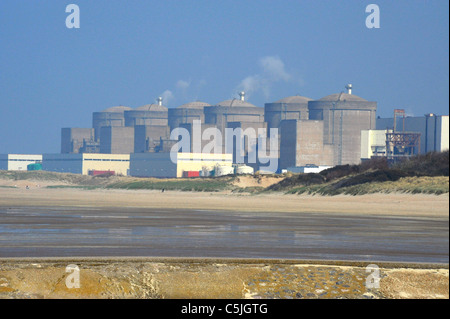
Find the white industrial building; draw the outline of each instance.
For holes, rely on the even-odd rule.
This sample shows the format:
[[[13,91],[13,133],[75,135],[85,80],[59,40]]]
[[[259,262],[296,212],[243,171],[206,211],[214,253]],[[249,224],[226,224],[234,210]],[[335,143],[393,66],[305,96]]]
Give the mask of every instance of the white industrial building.
[[[78,154],[44,154],[42,162],[42,170],[47,171],[88,175],[92,171],[109,171],[114,172],[115,175],[128,175],[130,160],[130,154],[108,154],[86,153]]]
[[[9,170],[26,171],[29,164],[42,163],[43,155],[33,154],[0,154],[0,170]]]
[[[386,136],[387,130],[361,130],[361,159],[369,159],[375,156],[386,156]]]

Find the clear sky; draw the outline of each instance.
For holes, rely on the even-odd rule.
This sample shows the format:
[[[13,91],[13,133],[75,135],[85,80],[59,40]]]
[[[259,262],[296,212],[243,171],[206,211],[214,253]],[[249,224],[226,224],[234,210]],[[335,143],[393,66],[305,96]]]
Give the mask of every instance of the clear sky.
[[[378,103],[377,115],[391,118],[394,108],[404,108],[409,115],[420,116],[429,112],[448,115],[449,97],[449,3],[445,0],[400,0],[394,1],[326,0],[157,0],[72,0],[64,1],[0,0],[0,153],[60,153],[60,131],[62,127],[92,127],[92,112],[119,105],[134,107],[155,102],[157,96],[165,96],[164,105],[172,107],[197,100],[213,104],[237,96],[239,90],[246,90],[249,102],[262,107],[266,103],[297,94],[316,99],[342,91],[347,83],[353,83],[353,94]],[[72,2],[80,7],[80,29],[67,29],[65,7]],[[376,3],[380,10],[380,28],[366,28],[366,5]]]

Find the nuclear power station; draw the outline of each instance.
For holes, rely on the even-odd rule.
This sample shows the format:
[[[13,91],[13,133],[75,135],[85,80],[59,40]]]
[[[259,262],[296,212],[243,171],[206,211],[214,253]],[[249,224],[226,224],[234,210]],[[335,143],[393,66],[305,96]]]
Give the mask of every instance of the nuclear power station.
[[[94,112],[92,116],[92,128],[63,128],[61,136],[61,153],[91,153],[114,154],[149,153],[164,153],[170,151],[170,147],[178,142],[170,137],[172,131],[177,128],[184,128],[194,135],[193,122],[201,123],[201,133],[210,128],[216,128],[221,132],[222,144],[225,145],[225,129],[230,128],[241,128],[244,132],[250,128],[256,131],[264,129],[269,139],[271,129],[278,129],[277,142],[279,146],[276,156],[279,160],[279,169],[308,165],[325,165],[356,164],[361,161],[361,130],[375,130],[377,102],[371,102],[352,94],[352,85],[348,84],[345,92],[328,95],[318,100],[300,96],[287,97],[272,103],[266,103],[264,107],[258,107],[245,100],[245,92],[239,92],[239,97],[212,104],[196,101],[169,109],[164,106],[162,98],[157,98],[156,103],[133,108],[122,106],[111,107],[99,112]],[[245,139],[244,156],[248,155],[250,146],[249,141]],[[270,141],[266,141],[265,149],[270,150]],[[257,169],[257,163],[251,163],[247,163]],[[223,146],[222,153],[226,151]]]
[[[123,175],[163,177],[208,176],[215,167],[218,172],[246,172],[265,171],[268,163],[276,163],[276,167],[270,166],[269,172],[289,170],[295,172],[312,172],[318,169],[347,164],[358,164],[364,160],[379,156],[392,160],[430,151],[442,151],[448,149],[448,136],[449,126],[448,115],[428,114],[422,117],[407,117],[403,110],[395,109],[393,118],[376,118],[377,102],[370,101],[353,94],[353,86],[348,83],[343,91],[317,99],[296,95],[265,104],[263,108],[247,102],[245,92],[239,92],[238,97],[213,104],[197,101],[187,103],[175,108],[167,108],[162,98],[157,98],[154,103],[133,108],[128,106],[116,106],[92,113],[92,128],[61,128],[61,154],[42,154],[42,169],[61,172],[91,173],[95,170],[112,170]],[[189,133],[187,148],[181,148],[172,155],[174,147],[180,144],[180,136],[174,133],[181,131]],[[242,132],[242,136],[228,135],[229,130]],[[233,142],[231,150],[226,144]]]

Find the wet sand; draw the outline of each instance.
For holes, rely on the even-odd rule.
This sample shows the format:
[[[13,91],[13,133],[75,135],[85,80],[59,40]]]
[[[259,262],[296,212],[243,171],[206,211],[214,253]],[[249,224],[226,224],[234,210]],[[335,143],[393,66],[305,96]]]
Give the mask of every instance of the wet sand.
[[[419,217],[367,215],[352,215],[337,213],[312,213],[254,212],[150,208],[58,207],[14,207],[0,209],[0,257],[143,256],[250,258],[281,258],[300,259],[386,261],[448,263],[448,217]]]
[[[0,258],[0,298],[301,298],[448,298],[448,233],[449,195],[375,194],[371,195],[323,197],[319,196],[270,194],[257,196],[242,194],[107,190],[49,189],[34,186],[30,188],[0,188],[0,207],[4,229],[9,227],[9,234],[3,233],[3,247],[13,252],[25,252],[22,259],[4,258],[21,255],[9,253]],[[73,256],[86,256],[83,252],[77,255],[73,249],[66,254],[64,245],[54,259],[45,258],[39,247],[52,246],[52,238],[61,231],[68,236],[81,241],[88,231],[106,229],[103,238],[129,239],[126,232],[134,227],[152,227],[152,225],[169,231],[192,232],[188,237],[179,236],[178,243],[189,243],[186,238],[192,237],[191,248],[200,242],[213,244],[218,242],[203,240],[212,233],[245,236],[233,244],[244,243],[237,251],[245,254],[251,245],[259,242],[262,247],[269,243],[278,256],[289,256],[289,250],[280,250],[280,245],[290,247],[290,253],[300,251],[294,247],[304,242],[328,246],[335,235],[348,246],[329,255],[321,249],[323,261],[307,261],[308,254],[293,256],[298,260],[290,261],[269,259],[274,256],[263,255],[263,259],[210,259],[219,256],[204,253],[217,251],[217,247],[197,248],[199,253],[181,258],[179,248],[177,258],[151,258],[147,260],[131,257],[118,258],[112,249],[109,260],[99,256],[78,259]],[[410,262],[391,264],[379,262],[382,277],[380,289],[372,290],[365,287],[367,263],[386,260]],[[81,267],[82,289],[67,289],[64,283],[66,276],[65,267],[72,262]],[[25,235],[28,231],[36,239],[48,239],[31,248]],[[160,255],[167,256],[167,248],[176,247],[177,242],[167,241]],[[22,242],[16,240],[14,248],[10,236],[21,237],[20,231],[16,233],[10,229],[23,230]],[[153,225],[149,217],[149,210],[158,216],[159,222]],[[295,229],[303,231],[310,230],[306,237],[297,238]],[[259,240],[250,241],[252,234],[259,234]],[[195,212],[186,219],[186,211]],[[227,225],[226,229],[217,229],[218,225]],[[361,257],[367,250],[373,249],[367,256]],[[412,266],[411,261],[419,262],[419,266]],[[358,239],[366,238],[369,245]],[[87,218],[73,218],[84,214]],[[71,248],[83,247],[80,243]],[[392,240],[400,245],[392,245]]]
[[[282,258],[305,259],[426,262],[448,263],[448,195],[379,194],[360,196],[339,196],[329,197],[274,194],[256,195],[241,195],[226,193],[212,193],[106,190],[52,189],[34,187],[30,189],[0,189],[0,210],[2,221],[0,225],[0,257],[121,256],[214,257]]]
[[[345,195],[333,196],[287,195],[274,193],[261,195],[233,194],[225,192],[217,193],[167,191],[163,193],[159,191],[140,190],[136,191],[116,190],[49,189],[33,185],[30,189],[20,188],[0,188],[0,207],[34,206],[67,207],[124,207],[220,210],[250,212],[318,212],[365,215],[372,215],[442,217],[449,217],[449,194],[440,195],[412,194],[375,194],[356,196]]]

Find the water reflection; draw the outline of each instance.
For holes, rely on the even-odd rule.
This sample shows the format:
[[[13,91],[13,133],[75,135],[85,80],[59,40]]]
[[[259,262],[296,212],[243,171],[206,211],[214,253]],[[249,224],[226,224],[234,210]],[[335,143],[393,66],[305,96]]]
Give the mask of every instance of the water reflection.
[[[282,214],[199,211],[130,209],[124,210],[106,210],[79,208],[44,208],[16,208],[12,210],[0,210],[0,257],[39,256],[152,256],[207,257],[289,258],[300,259],[337,259],[433,262],[448,262],[448,220],[358,217],[318,214]]]

